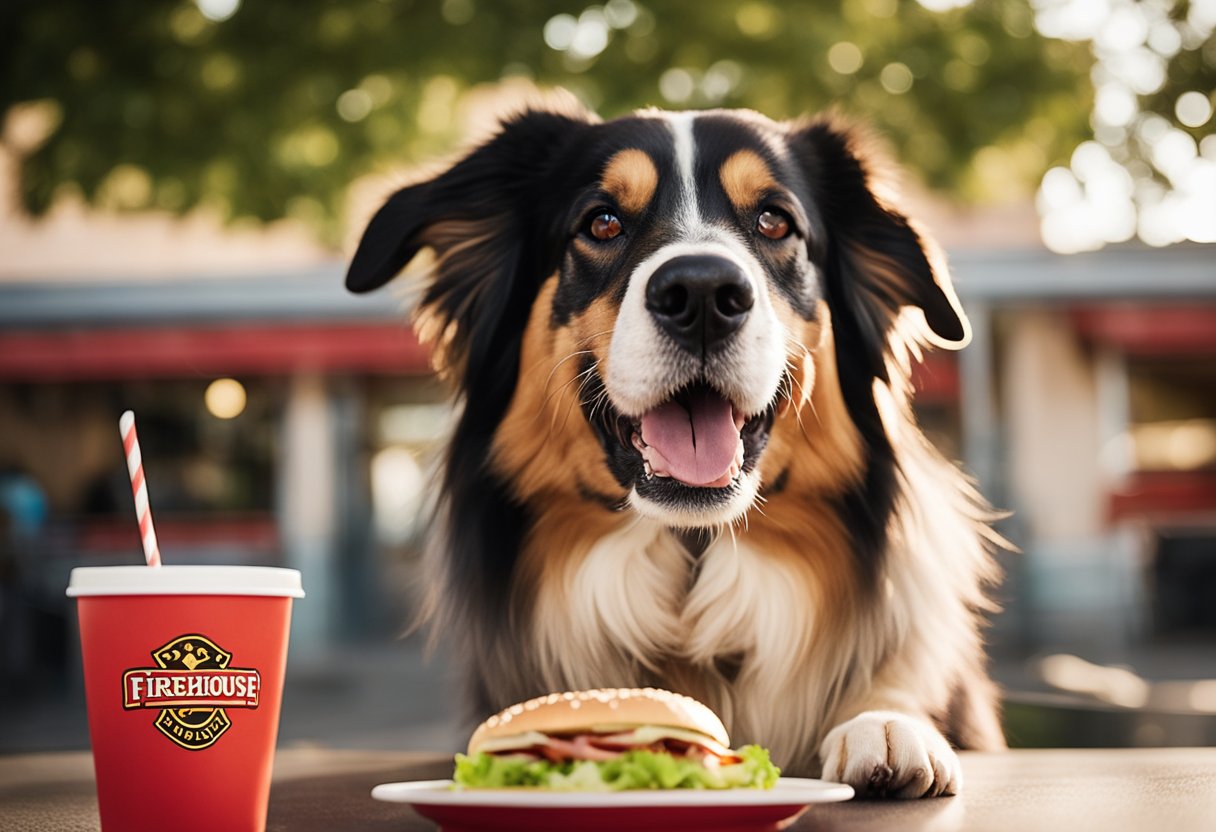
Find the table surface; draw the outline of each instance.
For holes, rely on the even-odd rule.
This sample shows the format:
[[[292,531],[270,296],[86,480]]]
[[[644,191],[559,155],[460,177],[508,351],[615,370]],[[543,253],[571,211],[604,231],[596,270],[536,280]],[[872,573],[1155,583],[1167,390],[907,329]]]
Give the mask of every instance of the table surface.
[[[963,753],[962,760],[966,783],[961,796],[915,801],[870,801],[814,806],[790,828],[796,832],[875,832],[879,830],[932,831],[1035,832],[1046,830],[1121,832],[1213,832],[1216,828],[1216,748],[1189,749],[1023,750],[998,753]],[[377,783],[446,777],[450,772],[450,759],[430,754],[295,748],[278,752],[267,827],[271,832],[322,830],[435,830],[406,806],[372,801],[368,792]],[[85,752],[0,756],[0,830],[98,830],[91,757]]]

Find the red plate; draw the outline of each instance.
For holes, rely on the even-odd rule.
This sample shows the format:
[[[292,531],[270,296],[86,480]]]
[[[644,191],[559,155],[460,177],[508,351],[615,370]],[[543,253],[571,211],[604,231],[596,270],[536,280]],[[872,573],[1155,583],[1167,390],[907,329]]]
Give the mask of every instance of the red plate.
[[[410,804],[419,814],[437,823],[444,832],[480,832],[487,829],[508,832],[539,832],[576,829],[584,832],[682,830],[702,832],[756,832],[783,829],[797,819],[810,804],[848,800],[854,795],[851,786],[801,778],[781,778],[773,789],[637,791],[611,793],[549,792],[538,790],[499,790],[453,789],[451,780],[421,781],[376,785],[371,795],[378,800]]]

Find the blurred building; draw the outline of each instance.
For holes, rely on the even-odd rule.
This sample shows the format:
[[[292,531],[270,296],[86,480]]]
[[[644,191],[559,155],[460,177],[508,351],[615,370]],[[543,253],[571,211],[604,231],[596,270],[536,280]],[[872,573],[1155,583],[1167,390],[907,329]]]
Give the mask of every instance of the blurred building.
[[[72,565],[139,562],[138,539],[117,431],[119,412],[135,409],[162,549],[168,562],[283,564],[303,569],[310,599],[299,607],[292,648],[303,651],[401,631],[409,615],[408,589],[435,445],[450,420],[443,393],[390,290],[368,298],[345,294],[340,263],[325,263],[266,272],[167,280],[61,279],[0,283],[0,515],[3,519],[3,673],[61,673],[72,624],[63,588]],[[974,472],[995,504],[1015,512],[1001,527],[1023,552],[1007,559],[1006,612],[995,629],[999,646],[1009,650],[1068,649],[1101,659],[1145,638],[1216,635],[1216,402],[1216,259],[1210,246],[1163,249],[1121,248],[1065,257],[1036,250],[957,250],[951,258],[956,284],[975,329],[974,342],[959,355],[935,353],[919,375],[921,420],[937,442]]]
[[[1061,256],[1039,252],[959,254],[952,259],[958,287],[975,332],[974,342],[957,356],[959,383],[956,412],[963,459],[996,504],[1014,512],[1001,528],[1023,551],[1008,560],[1008,614],[998,622],[1006,641],[1029,650],[1066,649],[1111,662],[1124,657],[1131,645],[1171,639],[1216,638],[1216,479],[1216,246],[1176,246],[1171,248],[1113,247],[1092,254]]]
[[[291,565],[306,574],[308,603],[299,605],[292,646],[303,651],[340,640],[401,631],[405,625],[404,579],[427,481],[427,449],[446,424],[446,411],[424,355],[391,301],[359,301],[344,294],[339,271],[160,282],[71,284],[56,281],[0,285],[0,514],[4,516],[4,673],[54,672],[66,649],[70,612],[62,593],[71,566],[140,562],[131,495],[117,440],[116,416],[125,408],[135,409],[161,547],[168,562]]]

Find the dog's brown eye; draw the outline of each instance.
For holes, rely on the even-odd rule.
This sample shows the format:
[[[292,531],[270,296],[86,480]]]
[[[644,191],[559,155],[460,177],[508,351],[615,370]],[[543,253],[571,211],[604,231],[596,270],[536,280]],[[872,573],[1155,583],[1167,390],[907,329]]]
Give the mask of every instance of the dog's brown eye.
[[[604,213],[597,216],[591,221],[590,228],[590,232],[593,237],[598,240],[604,241],[612,239],[618,236],[622,232],[622,227],[619,218],[612,214]]]
[[[785,238],[790,233],[790,226],[788,218],[782,213],[771,210],[761,212],[757,220],[757,231],[769,239],[778,240]]]

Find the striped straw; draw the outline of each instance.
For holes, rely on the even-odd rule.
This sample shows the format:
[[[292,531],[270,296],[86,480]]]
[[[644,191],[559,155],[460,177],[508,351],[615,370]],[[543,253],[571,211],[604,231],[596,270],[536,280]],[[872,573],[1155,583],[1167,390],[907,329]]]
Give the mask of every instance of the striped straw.
[[[142,542],[147,564],[152,567],[161,567],[161,560],[158,545],[153,525],[140,449],[137,436],[133,411],[126,411],[121,415],[119,425],[132,487]]]

